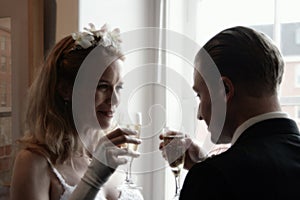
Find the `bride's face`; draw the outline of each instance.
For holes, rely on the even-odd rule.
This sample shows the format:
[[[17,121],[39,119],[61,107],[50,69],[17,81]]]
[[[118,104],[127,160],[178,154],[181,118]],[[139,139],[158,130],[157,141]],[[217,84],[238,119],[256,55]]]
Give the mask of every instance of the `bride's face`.
[[[108,128],[110,125],[115,112],[120,102],[120,91],[122,88],[123,83],[122,80],[121,73],[121,69],[123,66],[123,61],[119,59],[115,61],[105,70],[105,71],[99,81],[96,92],[95,97],[95,107],[97,119],[99,123],[101,128],[104,129]]]

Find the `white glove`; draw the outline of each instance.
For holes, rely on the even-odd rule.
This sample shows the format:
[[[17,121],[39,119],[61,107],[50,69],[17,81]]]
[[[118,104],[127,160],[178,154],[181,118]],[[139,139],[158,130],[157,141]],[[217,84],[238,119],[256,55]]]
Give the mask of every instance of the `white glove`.
[[[99,189],[108,179],[118,166],[127,163],[127,158],[118,156],[128,156],[136,158],[140,154],[127,149],[123,149],[115,145],[112,140],[105,136],[105,137],[101,138],[99,142],[95,152],[94,152],[92,161],[89,166],[88,169],[82,179],[83,181],[92,186]],[[140,143],[140,139],[130,137],[126,137],[130,135],[123,138],[124,141],[136,143]],[[119,129],[117,130],[120,131],[128,133],[129,130]]]
[[[93,155],[93,158],[86,172],[77,186],[73,192],[69,200],[79,200],[94,199],[96,196],[100,188],[108,179],[119,165],[127,163],[127,159],[119,156],[123,156],[138,157],[140,153],[136,152],[130,151],[126,149],[121,149],[120,146],[125,143],[131,143],[140,144],[142,140],[132,137],[138,133],[125,129],[117,129],[109,134],[101,138]]]

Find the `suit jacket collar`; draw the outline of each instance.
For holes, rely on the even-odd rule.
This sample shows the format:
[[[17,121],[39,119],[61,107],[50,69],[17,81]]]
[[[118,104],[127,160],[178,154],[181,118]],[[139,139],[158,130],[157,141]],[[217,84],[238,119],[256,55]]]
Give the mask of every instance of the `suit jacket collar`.
[[[250,118],[240,125],[235,131],[233,135],[232,142],[231,140],[231,145],[233,145],[243,132],[248,128],[258,122],[269,119],[278,118],[288,118],[288,116],[286,113],[278,111],[274,112],[272,112],[266,113],[252,117],[253,118]]]
[[[240,142],[248,139],[254,137],[266,136],[270,135],[279,134],[290,133],[299,135],[299,130],[296,123],[292,120],[287,118],[276,118],[272,119],[269,119],[258,122],[246,129],[237,140],[235,144],[241,143]]]

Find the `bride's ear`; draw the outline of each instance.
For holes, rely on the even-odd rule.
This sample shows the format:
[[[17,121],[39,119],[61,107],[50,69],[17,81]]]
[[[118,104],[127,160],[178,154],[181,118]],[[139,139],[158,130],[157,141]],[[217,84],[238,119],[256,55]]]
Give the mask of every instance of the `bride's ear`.
[[[60,81],[58,84],[57,89],[59,94],[63,99],[65,101],[70,101],[72,97],[72,88],[70,84],[65,81]]]

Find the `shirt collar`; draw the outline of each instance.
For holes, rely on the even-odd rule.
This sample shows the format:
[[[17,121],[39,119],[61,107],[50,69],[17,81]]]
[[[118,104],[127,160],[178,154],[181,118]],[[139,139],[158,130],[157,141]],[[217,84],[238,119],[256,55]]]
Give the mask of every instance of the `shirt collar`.
[[[264,120],[278,118],[288,118],[288,116],[287,114],[283,112],[278,111],[276,112],[271,112],[259,115],[258,115],[247,120],[238,127],[234,133],[231,141],[231,145],[233,145],[245,130],[256,123],[257,123]]]

